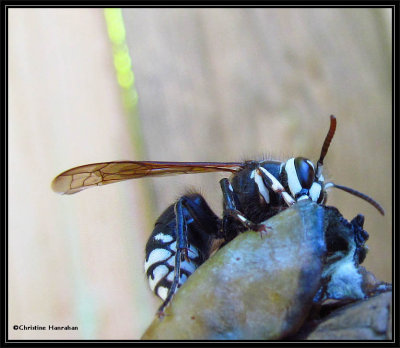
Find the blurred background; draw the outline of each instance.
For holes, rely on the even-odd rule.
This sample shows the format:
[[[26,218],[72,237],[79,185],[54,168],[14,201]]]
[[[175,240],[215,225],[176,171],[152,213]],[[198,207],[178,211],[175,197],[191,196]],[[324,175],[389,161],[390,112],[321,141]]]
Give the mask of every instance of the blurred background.
[[[325,177],[368,194],[382,204],[387,211],[384,217],[364,201],[338,190],[330,192],[328,204],[337,206],[346,218],[351,219],[358,213],[366,215],[365,228],[370,233],[369,250],[364,266],[382,280],[392,281],[392,99],[391,78],[392,36],[391,9],[302,8],[222,9],[78,9],[13,8],[8,10],[9,200],[8,262],[9,279],[9,339],[138,339],[152,320],[159,302],[149,289],[143,271],[144,248],[155,220],[165,208],[189,188],[200,190],[217,213],[221,214],[220,174],[206,174],[135,180],[88,190],[73,196],[59,196],[50,190],[51,180],[62,171],[83,164],[124,159],[172,161],[237,161],[270,157],[283,160],[294,155],[317,160],[329,125],[329,114],[337,115],[337,131],[325,161]],[[14,331],[12,325],[79,326],[79,331]]]

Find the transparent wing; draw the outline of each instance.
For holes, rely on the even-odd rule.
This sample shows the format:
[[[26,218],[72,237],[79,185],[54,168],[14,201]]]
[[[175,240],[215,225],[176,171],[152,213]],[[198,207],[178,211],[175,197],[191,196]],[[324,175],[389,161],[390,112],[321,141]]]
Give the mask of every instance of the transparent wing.
[[[70,169],[58,175],[52,182],[52,188],[55,192],[63,194],[72,194],[93,186],[97,186],[119,182],[124,180],[147,177],[162,176],[182,174],[191,174],[224,171],[225,172],[236,172],[243,167],[243,162],[168,162],[146,161],[115,161],[113,162],[108,162],[89,164]]]

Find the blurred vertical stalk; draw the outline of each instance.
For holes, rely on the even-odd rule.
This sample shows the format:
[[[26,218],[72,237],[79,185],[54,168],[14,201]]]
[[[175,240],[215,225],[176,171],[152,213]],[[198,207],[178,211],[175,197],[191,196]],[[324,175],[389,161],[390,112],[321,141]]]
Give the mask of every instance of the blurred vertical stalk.
[[[105,8],[104,13],[108,34],[112,47],[113,60],[114,64],[117,81],[120,88],[123,106],[127,117],[127,123],[131,137],[130,136],[134,150],[135,160],[143,160],[145,157],[145,150],[141,124],[137,106],[138,100],[138,94],[135,85],[135,78],[132,66],[132,62],[128,47],[126,43],[126,33],[124,21],[121,8]],[[142,190],[140,194],[144,212],[146,216],[146,224],[151,227],[153,219],[152,213],[154,209],[153,191],[148,181],[144,180],[141,186]]]
[[[120,87],[123,105],[125,111],[128,116],[127,121],[133,144],[135,153],[138,159],[143,159],[144,151],[143,140],[140,121],[137,109],[138,95],[134,84],[135,80],[134,74],[132,68],[130,53],[126,43],[126,31],[121,9],[117,8],[106,8],[104,12],[108,33],[108,35],[112,45],[113,60],[118,84]]]

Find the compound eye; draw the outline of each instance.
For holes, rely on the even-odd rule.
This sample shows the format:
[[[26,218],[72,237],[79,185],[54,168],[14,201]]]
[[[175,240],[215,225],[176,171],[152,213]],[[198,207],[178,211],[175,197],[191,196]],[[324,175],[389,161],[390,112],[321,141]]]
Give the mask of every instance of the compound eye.
[[[313,184],[315,176],[314,168],[312,164],[308,159],[301,157],[297,157],[294,161],[296,171],[299,182],[302,188],[309,189],[310,189],[312,184]]]

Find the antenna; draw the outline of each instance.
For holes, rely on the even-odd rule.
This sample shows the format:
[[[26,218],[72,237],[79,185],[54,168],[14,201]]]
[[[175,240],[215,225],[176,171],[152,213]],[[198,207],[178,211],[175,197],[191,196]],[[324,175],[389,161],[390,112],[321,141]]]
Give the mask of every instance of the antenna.
[[[321,151],[320,157],[317,163],[316,177],[319,178],[322,173],[323,161],[326,155],[329,148],[331,142],[335,133],[337,121],[336,123],[336,118],[333,114],[330,117],[330,127],[328,132],[325,138]]]
[[[372,205],[383,215],[385,215],[385,212],[383,208],[380,204],[370,197],[365,194],[351,188],[345,186],[334,184],[333,182],[329,182],[324,185],[324,188],[334,187],[342,190],[360,198],[366,201]]]

